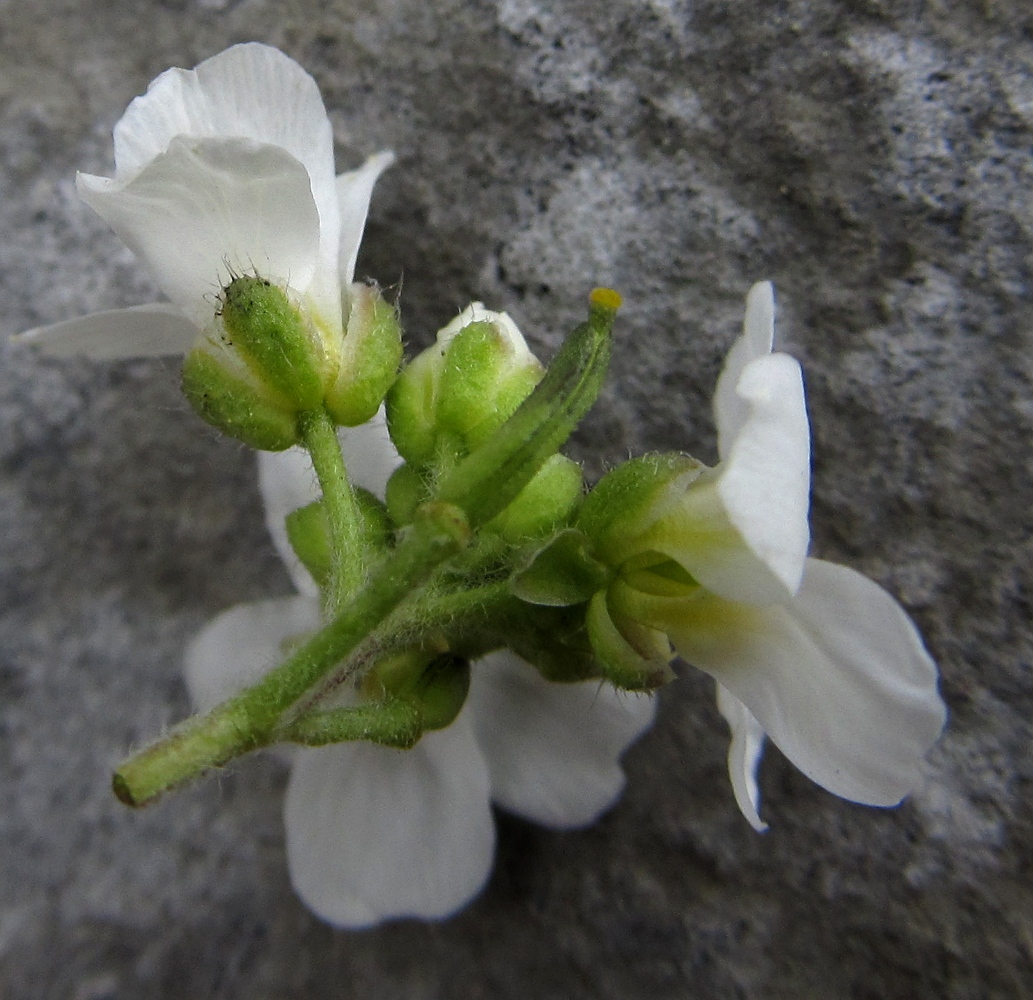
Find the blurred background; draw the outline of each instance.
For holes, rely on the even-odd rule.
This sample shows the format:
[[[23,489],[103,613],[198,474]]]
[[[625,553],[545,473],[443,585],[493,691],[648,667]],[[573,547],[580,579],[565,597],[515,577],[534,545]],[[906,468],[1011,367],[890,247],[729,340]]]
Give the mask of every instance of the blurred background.
[[[234,42],[257,39],[280,46],[317,77],[336,131],[339,170],[389,147],[400,159],[378,184],[357,273],[400,289],[408,343],[415,350],[473,297],[510,313],[546,360],[599,284],[625,295],[610,385],[571,448],[593,476],[633,451],[682,449],[715,461],[709,395],[755,279],[775,280],[781,344],[804,363],[814,439],[813,553],[866,572],[908,607],[939,664],[951,720],[919,790],[897,811],[862,808],[825,794],[769,747],[760,775],[768,833],[758,837],[736,810],[724,766],[728,734],[713,705],[712,681],[693,672],[662,693],[658,725],[627,755],[628,791],[615,811],[585,832],[553,833],[500,814],[497,866],[484,894],[454,920],[342,934],[317,922],[294,897],[287,878],[280,811],[285,769],[261,755],[134,814],[109,794],[111,766],[189,711],[179,671],[184,643],[221,608],[291,590],[264,530],[252,455],[202,425],[178,394],[178,363],[51,361],[3,341],[0,353],[0,997],[75,1000],[313,997],[397,1000],[501,998],[965,998],[1033,996],[1031,538],[1033,387],[1033,8],[1016,0],[608,0],[48,0],[32,5],[0,1],[0,334],[156,297],[146,273],[74,193],[74,171],[112,172],[111,129],[131,99],[168,66],[190,67]]]

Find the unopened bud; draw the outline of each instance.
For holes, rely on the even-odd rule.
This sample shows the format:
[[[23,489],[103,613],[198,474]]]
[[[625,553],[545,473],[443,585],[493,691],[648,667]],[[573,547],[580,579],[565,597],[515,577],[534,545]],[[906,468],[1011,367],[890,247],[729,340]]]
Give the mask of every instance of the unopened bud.
[[[206,422],[253,447],[273,451],[286,449],[299,441],[296,426],[298,412],[322,405],[323,389],[328,367],[326,346],[314,326],[279,287],[258,276],[235,277],[222,291],[220,310],[207,331],[185,358],[181,387],[194,409]]]
[[[517,542],[544,534],[569,519],[581,500],[583,493],[583,477],[580,465],[563,455],[556,454],[551,457],[504,511],[486,526],[511,541]]]
[[[440,331],[435,344],[416,357],[403,371],[388,396],[388,418],[393,440],[406,461],[425,465],[433,462],[442,446],[456,458],[482,442],[512,414],[543,377],[544,368],[528,348],[521,333],[508,315],[487,310],[476,302]]]
[[[439,385],[438,421],[440,426],[459,435],[469,450],[483,441],[511,415],[544,376],[544,367],[531,352],[519,330],[507,314],[490,312],[476,302],[438,334],[438,343],[444,347],[444,366]]]

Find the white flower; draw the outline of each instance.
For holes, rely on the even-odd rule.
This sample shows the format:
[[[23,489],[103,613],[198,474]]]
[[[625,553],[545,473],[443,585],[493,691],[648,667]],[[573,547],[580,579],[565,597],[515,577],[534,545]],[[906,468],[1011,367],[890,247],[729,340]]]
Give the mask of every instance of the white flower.
[[[634,541],[638,549],[649,546],[675,560],[708,590],[731,600],[764,603],[784,599],[798,590],[809,541],[810,442],[801,370],[798,361],[783,353],[773,353],[773,295],[770,283],[757,283],[749,293],[743,335],[730,350],[715,393],[714,406],[720,463],[701,476],[656,518],[651,528]]]
[[[146,94],[133,101],[114,129],[115,177],[77,175],[78,193],[141,258],[170,302],[108,311],[30,331],[21,337],[54,355],[86,355],[105,359],[185,353],[215,315],[216,297],[233,276],[254,272],[288,289],[328,336],[342,336],[342,297],[351,283],[374,182],[394,158],[389,152],[375,155],[357,170],[334,177],[332,129],[315,82],[296,62],[270,46],[252,43],[232,47],[200,64],[195,70],[169,69],[152,82]]]
[[[718,681],[718,706],[733,731],[728,766],[736,798],[749,823],[761,831],[756,771],[766,733],[798,768],[828,790],[853,801],[878,806],[896,805],[917,783],[922,760],[943,729],[946,710],[937,690],[937,670],[912,622],[891,595],[855,571],[807,557],[810,446],[800,365],[786,354],[772,353],[774,308],[771,284],[759,283],[749,293],[743,334],[731,350],[716,390],[714,405],[721,462],[694,482],[674,504],[668,502],[633,545],[661,553],[678,562],[701,586],[677,595],[619,587],[621,607],[629,616],[666,632],[682,657]]]
[[[527,818],[560,829],[589,824],[617,799],[625,781],[618,761],[622,751],[650,725],[655,710],[652,699],[620,693],[595,683],[560,685],[545,683],[535,670],[510,653],[495,653],[474,665],[469,701],[451,727],[425,735],[413,749],[406,752],[364,742],[295,751],[285,805],[288,863],[295,890],[316,914],[338,927],[362,928],[393,917],[441,918],[463,906],[480,890],[490,870],[495,845],[491,801]],[[317,587],[289,547],[283,525],[284,515],[318,496],[311,465],[302,450],[259,454],[260,482],[272,535],[299,592],[297,596],[238,606],[217,617],[193,642],[186,657],[186,677],[194,701],[203,712],[231,695],[282,660],[282,642],[319,626]],[[370,423],[340,433],[356,483],[380,494],[397,461],[381,417]]]

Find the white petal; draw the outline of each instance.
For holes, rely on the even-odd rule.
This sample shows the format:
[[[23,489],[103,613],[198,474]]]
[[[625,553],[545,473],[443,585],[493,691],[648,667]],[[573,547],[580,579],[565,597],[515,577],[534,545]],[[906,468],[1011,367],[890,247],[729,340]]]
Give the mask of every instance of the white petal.
[[[586,826],[616,802],[626,782],[618,758],[653,722],[656,702],[651,697],[616,691],[612,686],[598,683],[556,684],[544,681],[535,669],[510,652],[499,652],[475,663],[469,701],[475,732],[490,766],[493,799],[505,809],[554,829]]]
[[[748,404],[738,395],[737,386],[744,369],[752,362],[771,353],[774,339],[774,306],[773,287],[770,282],[758,282],[748,292],[743,332],[729,351],[715,390],[713,406],[718,433],[719,457],[726,457],[734,440],[748,416]]]
[[[281,148],[302,164],[311,181],[311,193],[320,217],[320,270],[332,275],[337,269],[339,218],[334,170],[332,129],[315,81],[301,66],[273,47],[250,43],[236,45],[201,63],[195,70],[170,69],[152,82],[146,94],[132,102],[115,129],[116,178],[127,181],[168,148],[175,136],[218,139],[242,138]]]
[[[320,498],[320,492],[317,479],[307,453],[299,447],[280,452],[258,452],[259,485],[265,505],[267,526],[277,549],[299,592],[306,594],[318,594],[318,588],[293,551],[288,540],[284,520],[289,513]],[[401,461],[388,434],[384,412],[382,408],[368,423],[351,428],[338,429],[349,479],[382,499],[388,478]]]
[[[163,302],[100,312],[27,331],[11,339],[38,348],[45,354],[54,357],[83,356],[98,360],[111,360],[184,354],[189,350],[197,336],[197,329],[177,307]]]
[[[360,168],[340,175],[336,180],[340,217],[339,279],[344,288],[353,282],[359,247],[365,227],[374,185],[382,172],[395,162],[394,152],[386,151],[370,156]]]
[[[295,158],[278,148],[240,139],[227,140],[178,138],[129,183],[81,174],[76,178],[80,195],[146,263],[165,294],[201,328],[211,321],[217,306],[215,298],[233,275],[254,272],[303,293],[309,290],[318,264],[319,222],[305,169]]]
[[[898,803],[919,781],[922,760],[942,731],[946,710],[937,690],[937,672],[912,621],[888,593],[855,570],[809,559],[799,594],[783,606],[760,608],[728,602],[702,592],[698,601],[668,608],[669,633],[682,657],[711,674],[750,710],[768,735],[797,767],[825,788],[845,798],[866,804],[887,806]],[[642,608],[652,622],[658,616]]]
[[[737,395],[747,403],[748,415],[719,469],[717,488],[728,518],[752,552],[793,594],[800,585],[809,541],[810,437],[800,363],[785,354],[773,354],[754,361],[745,368],[737,384]],[[751,572],[744,566],[745,576],[731,566],[722,571],[722,584],[710,588],[732,599],[750,600]]]
[[[444,918],[463,906],[481,889],[490,870],[494,849],[494,826],[490,810],[489,771],[462,715],[450,728],[428,734],[410,752],[364,743],[341,744],[299,752],[290,780],[285,805],[288,862],[294,887],[307,906],[325,920],[341,928],[365,928],[387,919],[409,916],[429,919]]]
[[[639,549],[651,548],[674,559],[705,587],[726,599],[761,604],[783,600],[799,588],[809,540],[809,433],[799,364],[787,355],[775,354],[753,361],[744,371],[738,384],[741,397],[749,402],[750,414],[727,458],[717,469],[694,480],[678,501],[635,541]]]
[[[333,183],[333,134],[316,82],[300,65],[272,46],[250,43],[233,46],[198,65],[195,70],[169,69],[151,83],[146,94],[133,101],[115,128],[115,150],[118,173],[134,173],[168,147],[170,140],[178,135],[219,138],[240,137],[282,147],[305,165],[311,175]]]
[[[285,644],[320,627],[320,608],[318,602],[306,597],[290,597],[239,605],[222,613],[205,626],[189,645],[185,657],[185,678],[193,702],[198,712],[205,712],[257,681],[266,673],[283,661],[288,654]]]
[[[728,753],[728,764],[730,777],[736,801],[741,811],[756,832],[764,832],[769,827],[759,817],[759,790],[757,780],[757,771],[762,756],[765,733],[760,725],[747,708],[718,682],[716,686],[717,707],[731,729],[731,740]]]
[[[714,409],[718,427],[721,462],[713,474],[701,476],[688,488],[677,508],[660,519],[641,540],[674,559],[708,589],[729,600],[760,604],[782,600],[798,590],[809,543],[810,436],[800,364],[786,354],[771,354],[774,332],[773,291],[769,282],[755,284],[749,293],[743,334],[730,351],[715,394]]]

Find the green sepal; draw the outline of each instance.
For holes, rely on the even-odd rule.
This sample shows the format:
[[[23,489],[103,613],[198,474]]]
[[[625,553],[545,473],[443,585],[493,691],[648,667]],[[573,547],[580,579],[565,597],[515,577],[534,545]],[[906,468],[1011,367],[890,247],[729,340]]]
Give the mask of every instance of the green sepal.
[[[523,553],[517,569],[510,578],[510,590],[520,599],[531,604],[557,607],[578,605],[585,602],[609,583],[610,571],[591,554],[591,541],[577,529],[568,528],[562,531],[537,548],[531,548]]]
[[[395,699],[407,701],[417,707],[422,729],[429,730],[444,728],[456,718],[464,704],[469,690],[471,672],[468,660],[448,652],[413,648],[383,659],[377,663],[366,682],[367,686],[375,688],[379,685],[381,697],[386,700]]]
[[[462,709],[469,691],[471,671],[469,661],[450,654],[436,656],[413,676],[404,672],[426,659],[426,655],[415,651],[383,665],[387,682],[380,697],[352,707],[310,712],[296,719],[286,731],[286,738],[311,747],[361,740],[402,749],[413,748],[424,732],[445,728],[453,722]],[[401,670],[401,678],[391,675]]]
[[[384,552],[391,543],[393,532],[392,523],[384,503],[370,491],[360,487],[352,486],[361,521],[361,535],[363,544],[367,551]]]
[[[622,620],[619,628],[611,616],[606,591],[599,591],[590,601],[586,616],[588,637],[597,658],[601,675],[617,687],[629,690],[651,691],[675,678],[670,664],[675,654],[665,634],[628,619]]]
[[[506,509],[485,526],[509,541],[518,542],[544,534],[569,520],[583,497],[584,487],[583,474],[580,465],[563,455],[555,454],[547,460],[543,466]]]
[[[293,550],[320,588],[327,586],[332,570],[332,552],[329,523],[321,500],[292,511],[286,518],[287,535]],[[384,504],[368,491],[359,487],[352,487],[360,522],[360,536],[364,551],[383,551],[387,547],[391,534],[391,524]]]
[[[327,390],[325,398],[326,405],[335,423],[346,426],[357,426],[371,419],[377,411],[396,378],[403,353],[402,334],[397,308],[386,300],[375,286],[354,283],[349,290],[350,309],[337,378]]]
[[[203,342],[188,353],[184,361],[181,384],[185,396],[196,413],[210,425],[256,449],[271,451],[282,451],[298,443],[299,438],[296,415],[287,401],[276,391],[256,383],[250,372],[219,345]]]
[[[435,452],[437,394],[441,368],[440,348],[432,347],[418,355],[405,366],[391,387],[385,399],[388,429],[393,443],[401,456],[409,463],[420,465],[429,463]]]
[[[570,334],[541,382],[506,422],[486,440],[443,477],[437,492],[438,499],[462,507],[473,527],[483,525],[504,510],[534,477],[547,460],[556,452],[594,403],[603,384],[611,351],[611,334],[616,308],[610,291],[605,299],[594,292],[590,302],[589,319]]]
[[[618,466],[605,475],[586,497],[578,512],[575,523],[593,542],[601,556],[614,566],[628,557],[634,538],[643,532],[683,495],[688,486],[705,471],[706,466],[690,456],[679,453],[658,453],[637,457]]]
[[[285,522],[288,539],[295,553],[321,589],[327,585],[332,569],[332,553],[329,535],[329,527],[324,508],[320,500],[295,510],[287,515]]]
[[[321,406],[328,360],[318,333],[291,302],[284,291],[265,279],[253,275],[236,277],[223,289],[219,314],[225,333],[225,344],[239,353],[258,380],[275,388],[300,411]]]

